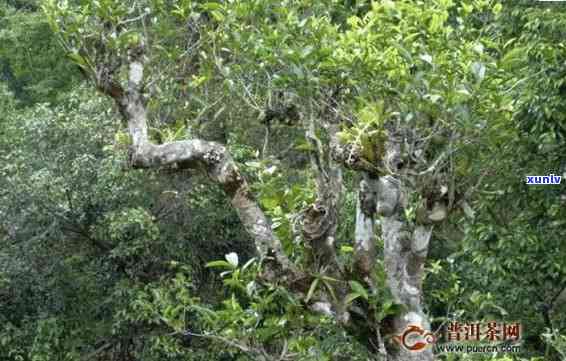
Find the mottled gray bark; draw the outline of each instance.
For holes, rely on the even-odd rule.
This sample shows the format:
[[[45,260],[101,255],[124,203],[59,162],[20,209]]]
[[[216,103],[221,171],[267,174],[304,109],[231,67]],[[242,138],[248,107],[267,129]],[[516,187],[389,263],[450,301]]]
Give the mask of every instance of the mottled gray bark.
[[[405,211],[406,201],[412,189],[404,186],[399,178],[390,175],[379,178],[377,212],[381,217],[381,226],[384,243],[384,263],[387,276],[387,282],[395,302],[403,306],[403,311],[393,318],[393,335],[401,335],[410,326],[416,326],[430,332],[430,324],[427,316],[423,311],[422,302],[423,298],[422,287],[425,263],[432,231],[431,226],[412,223],[415,221],[406,219]],[[431,345],[419,351],[411,351],[398,344],[389,344],[388,349],[389,359],[395,361],[428,361],[434,359]],[[384,157],[387,168],[394,172],[398,172],[399,146],[390,140],[386,145],[386,153]]]
[[[294,277],[298,274],[290,261],[283,252],[281,243],[275,236],[267,219],[250,192],[248,184],[241,174],[236,164],[225,147],[218,143],[195,139],[167,143],[158,145],[150,142],[148,135],[146,101],[143,97],[143,57],[141,48],[131,52],[128,70],[128,84],[125,90],[113,79],[100,77],[95,78],[98,88],[115,100],[124,118],[127,122],[131,143],[129,154],[130,165],[135,168],[155,168],[165,166],[172,166],[178,168],[193,168],[203,170],[215,181],[223,187],[245,228],[255,242],[257,253],[273,262],[275,267],[271,267],[271,277]]]
[[[362,178],[359,185],[358,195],[356,209],[356,216],[354,246],[354,267],[357,277],[363,280],[373,295],[382,291],[377,288],[372,277],[372,272],[374,269],[376,261],[376,251],[375,216],[377,204],[378,179],[362,171]],[[387,353],[381,331],[381,325],[375,321],[375,310],[368,309],[369,322],[374,324],[369,326],[375,334],[375,342],[372,342],[373,349],[376,349],[381,361],[387,361]]]
[[[342,192],[342,171],[340,166],[329,157],[329,147],[322,144],[315,134],[315,119],[311,117],[306,136],[313,148],[310,155],[311,164],[315,175],[317,198],[315,202],[307,208],[303,222],[303,235],[310,247],[315,268],[325,268],[327,274],[337,277],[341,272],[336,259],[335,241],[338,222],[338,210]],[[326,129],[330,138],[334,140],[339,127],[335,124],[326,124]]]
[[[362,181],[360,181],[357,200],[354,246],[354,264],[356,272],[365,280],[367,284],[372,284],[370,277],[376,261],[376,254],[375,245],[376,241],[375,234],[375,220],[377,189],[377,180],[364,172]]]
[[[330,157],[330,144],[323,145],[316,135],[314,118],[310,117],[306,136],[313,148],[310,157],[311,163],[315,176],[317,199],[305,211],[303,221],[303,236],[309,247],[310,254],[309,267],[334,279],[341,281],[344,277],[344,271],[338,262],[336,254],[336,233],[338,225],[338,215],[343,189],[341,166]],[[332,295],[322,292],[310,308],[316,311],[334,315],[340,323],[349,323],[350,316],[345,308],[344,299],[348,292],[347,282],[333,282],[326,287],[332,287]],[[322,122],[332,143],[336,142],[336,136],[338,132],[338,124],[331,122]]]

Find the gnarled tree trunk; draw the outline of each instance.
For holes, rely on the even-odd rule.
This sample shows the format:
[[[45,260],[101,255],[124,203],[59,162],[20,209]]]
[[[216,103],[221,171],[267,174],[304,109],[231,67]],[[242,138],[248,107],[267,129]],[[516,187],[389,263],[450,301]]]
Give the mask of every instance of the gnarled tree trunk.
[[[332,124],[329,129],[332,140],[331,148],[336,148],[339,152],[323,166],[318,162],[317,176],[318,200],[306,213],[304,236],[312,244],[315,255],[331,274],[336,277],[341,276],[342,271],[336,261],[334,242],[337,224],[337,212],[342,186],[341,169],[335,161],[345,163],[348,167],[364,172],[364,178],[361,182],[357,208],[355,245],[356,269],[369,288],[375,290],[370,277],[370,272],[375,262],[374,214],[382,215],[381,226],[385,243],[385,264],[388,284],[396,302],[404,306],[405,310],[394,318],[394,334],[401,334],[410,324],[429,331],[429,323],[421,305],[423,269],[431,233],[431,226],[410,224],[404,213],[404,203],[408,190],[402,188],[399,180],[392,176],[376,178],[375,167],[357,156],[354,150],[336,146],[337,124]],[[151,142],[148,136],[146,101],[143,96],[143,48],[130,50],[128,66],[128,83],[125,89],[111,77],[112,71],[103,69],[95,74],[95,80],[99,89],[114,99],[122,115],[127,122],[132,142],[130,149],[130,165],[137,168],[153,168],[171,166],[204,170],[209,176],[223,187],[244,226],[254,241],[259,256],[270,262],[267,277],[291,284],[298,279],[308,277],[298,271],[283,251],[281,243],[274,234],[268,220],[250,192],[249,187],[224,145],[198,139],[179,141],[158,145]],[[415,360],[426,361],[434,359],[430,347],[420,352],[410,352],[401,347],[387,349],[387,360]],[[392,141],[386,145],[385,162],[390,169],[398,169],[394,160],[399,158],[399,149]],[[346,325],[349,321],[348,311],[338,301],[333,307],[335,316]],[[386,351],[377,326],[369,328],[377,330],[378,352],[385,358]],[[339,288],[339,299],[343,298],[347,289]],[[329,149],[318,153],[328,155]]]
[[[389,360],[396,361],[428,361],[434,359],[432,344],[428,344],[420,350],[409,350],[417,342],[427,343],[432,338],[425,335],[430,332],[430,324],[427,316],[423,311],[422,303],[423,299],[422,286],[425,263],[432,231],[432,226],[416,224],[416,220],[407,219],[405,212],[406,201],[413,190],[403,184],[400,179],[390,175],[379,178],[377,212],[381,217],[381,227],[384,244],[384,263],[387,276],[387,282],[395,302],[402,305],[402,311],[393,317],[393,335],[401,336],[411,326],[417,327],[424,332],[409,341],[407,346],[397,343],[388,345]],[[387,168],[397,172],[399,165],[399,146],[391,140],[386,143],[386,153],[384,158]]]

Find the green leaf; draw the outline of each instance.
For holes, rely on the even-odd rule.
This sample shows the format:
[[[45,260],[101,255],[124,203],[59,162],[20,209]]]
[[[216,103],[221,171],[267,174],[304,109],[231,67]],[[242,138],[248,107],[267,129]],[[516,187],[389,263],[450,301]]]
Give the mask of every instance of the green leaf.
[[[358,282],[354,280],[353,280],[349,282],[349,283],[352,290],[366,300],[370,299],[369,298],[367,291],[364,287],[363,285],[362,285]]]
[[[412,63],[413,61],[413,59],[409,51],[401,45],[396,43],[395,45],[394,43],[395,48],[399,51],[399,53],[407,62],[408,63]]]
[[[296,146],[295,147],[296,150],[309,152],[311,151],[315,151],[316,149],[313,145],[307,142],[302,142],[304,143],[301,143]]]
[[[85,70],[89,70],[89,67],[87,62],[85,58],[79,54],[77,53],[69,53],[68,56],[69,58],[83,69]]]
[[[208,268],[235,268],[229,262],[222,260],[218,260],[216,261],[212,261],[207,263],[206,266]]]
[[[323,284],[330,294],[333,300],[336,302],[338,301],[333,288],[332,285],[325,280],[324,281],[324,276],[322,279]]]
[[[269,197],[271,198],[267,198],[261,199],[262,206],[269,210],[272,209],[276,208],[279,204],[279,203],[278,199]]]
[[[212,2],[207,3],[203,4],[201,6],[202,10],[213,11],[221,10],[222,8],[221,4]]]
[[[249,259],[244,265],[242,268],[242,271],[244,271],[256,261],[256,260],[255,256],[254,258]]]
[[[211,14],[216,21],[220,22],[224,21],[225,17],[224,16],[220,11],[214,11],[216,10],[212,11],[211,10]]]
[[[355,250],[354,249],[352,246],[345,245],[343,245],[340,247],[340,251],[344,253],[351,253]]]
[[[510,51],[505,55],[501,61],[502,67],[506,70],[511,70],[523,62],[528,51],[527,47],[517,47]]]
[[[310,287],[305,300],[307,302],[310,300],[314,293],[318,285],[319,281],[319,279],[317,278],[313,280]]]
[[[348,305],[352,303],[352,301],[353,301],[361,296],[360,294],[356,293],[350,293],[346,296],[345,303]]]

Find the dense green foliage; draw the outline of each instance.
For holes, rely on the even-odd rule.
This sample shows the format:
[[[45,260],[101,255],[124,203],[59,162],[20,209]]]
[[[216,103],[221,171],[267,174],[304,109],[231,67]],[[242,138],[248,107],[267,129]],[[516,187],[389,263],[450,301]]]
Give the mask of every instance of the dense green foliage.
[[[255,256],[253,244],[226,196],[203,173],[170,169],[138,170],[128,169],[128,137],[115,105],[81,76],[93,71],[95,62],[110,62],[100,48],[123,60],[131,47],[147,37],[150,135],[154,142],[202,138],[226,143],[291,259],[301,265],[310,252],[299,230],[303,212],[316,199],[315,170],[310,165],[313,148],[309,126],[335,112],[342,122],[340,142],[359,148],[367,164],[377,164],[379,155],[370,151],[384,142],[385,119],[395,119],[431,141],[426,156],[443,165],[434,182],[415,185],[422,193],[446,186],[453,209],[448,220],[435,228],[426,268],[425,303],[435,329],[452,320],[520,321],[524,328],[521,354],[439,355],[442,360],[557,361],[566,359],[566,193],[563,185],[526,186],[526,175],[566,175],[566,42],[566,6],[481,0],[381,1],[305,1],[240,0],[215,2],[143,0],[18,1],[0,3],[0,361],[104,360],[380,360],[360,334],[343,328],[333,317],[312,312],[307,304],[322,288],[332,294],[338,281],[320,271],[304,295],[262,278],[263,266]],[[353,273],[353,244],[358,173],[346,169],[336,244],[339,265]],[[369,305],[379,322],[398,311],[387,291],[382,257],[383,240],[377,239],[378,256],[372,275],[381,292],[374,295],[355,277],[347,284],[349,304]],[[416,222],[422,199],[409,199],[406,218]],[[414,171],[424,174],[434,170],[414,157]],[[317,122],[316,138],[328,143],[328,130]]]

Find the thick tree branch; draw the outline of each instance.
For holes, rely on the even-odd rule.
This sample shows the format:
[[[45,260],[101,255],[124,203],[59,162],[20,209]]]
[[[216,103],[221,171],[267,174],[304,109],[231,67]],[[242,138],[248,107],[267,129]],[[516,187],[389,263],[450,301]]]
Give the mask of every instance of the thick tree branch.
[[[355,237],[355,268],[361,278],[365,280],[368,285],[372,285],[371,278],[371,273],[375,264],[376,259],[375,241],[376,241],[374,228],[375,222],[374,216],[376,211],[376,203],[377,181],[364,172],[363,178],[360,182],[356,210]]]
[[[327,266],[331,274],[335,277],[341,272],[336,259],[335,244],[335,239],[338,222],[338,209],[342,192],[342,173],[340,167],[327,157],[328,151],[322,144],[315,134],[315,120],[311,115],[307,134],[307,138],[313,146],[310,156],[312,168],[315,174],[317,197],[316,201],[306,210],[303,225],[303,235],[312,248],[312,252],[318,266]],[[328,131],[331,138],[336,137],[337,127],[330,127]]]
[[[422,308],[422,283],[424,275],[424,263],[425,263],[432,231],[432,227],[427,225],[415,225],[406,218],[404,211],[408,197],[408,193],[414,191],[403,187],[401,180],[390,176],[380,178],[378,198],[378,214],[382,216],[381,220],[382,236],[384,240],[384,261],[387,278],[387,282],[396,303],[402,305],[404,310],[393,318],[393,333],[397,335],[401,334],[411,325],[417,326],[425,330],[430,330],[430,323]],[[434,359],[432,348],[428,347],[420,352],[412,352],[396,345],[391,347],[390,354],[393,361],[429,361]],[[384,160],[390,164],[384,164],[388,169],[396,170],[400,153],[400,148],[398,144],[388,140],[385,147],[386,152]]]
[[[127,123],[132,142],[129,151],[130,165],[135,168],[155,168],[167,165],[174,165],[178,168],[197,168],[205,170],[209,176],[223,187],[245,228],[254,241],[258,254],[275,262],[277,270],[272,269],[279,278],[283,272],[293,279],[297,277],[298,273],[284,253],[280,242],[275,236],[265,215],[252,196],[248,184],[241,174],[236,164],[225,147],[220,144],[197,139],[173,142],[159,145],[152,144],[148,137],[147,114],[143,92],[144,67],[143,62],[143,46],[130,50],[128,68],[128,80],[126,92],[119,86],[114,79],[96,79],[98,88],[114,99]]]

